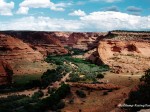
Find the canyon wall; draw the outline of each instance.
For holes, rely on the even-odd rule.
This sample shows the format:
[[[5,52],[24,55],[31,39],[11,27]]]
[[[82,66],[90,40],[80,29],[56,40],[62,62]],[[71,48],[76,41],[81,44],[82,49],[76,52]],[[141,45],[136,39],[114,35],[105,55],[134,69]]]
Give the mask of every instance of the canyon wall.
[[[22,40],[26,43],[31,47],[36,50],[37,50],[42,53],[42,54],[46,56],[48,54],[56,54],[61,55],[66,54],[68,53],[68,49],[65,47],[70,47],[84,50],[88,50],[97,47],[99,40],[100,40],[107,34],[105,33],[97,33],[91,32],[87,33],[73,32],[48,32],[24,31],[5,31],[0,33],[10,35],[17,38],[18,38]]]
[[[142,72],[150,68],[150,33],[146,33],[126,32],[111,32],[111,34],[107,35],[107,37],[101,41],[100,42],[98,47],[98,51],[100,59],[101,60],[112,68],[112,72],[119,73],[123,72],[128,73],[135,73]]]
[[[84,33],[76,32],[49,32],[27,31],[0,31],[0,77],[5,77],[5,71],[2,66],[1,62],[5,62],[13,68],[14,74],[28,74],[41,73],[50,67],[44,60],[47,55],[52,54],[59,55],[63,55],[68,53],[68,47],[75,48],[83,50],[88,50],[82,57],[94,63],[99,64],[105,64],[109,65],[113,72],[117,73],[126,72],[132,73],[145,71],[146,69],[150,68],[150,33],[146,32],[129,32],[115,31],[106,33],[82,32]]]
[[[0,34],[0,82],[6,82],[7,78],[7,74],[5,70],[2,65],[3,65],[2,62],[4,62],[11,67],[15,75],[33,74],[42,73],[48,69],[52,67],[47,63],[44,60],[48,54],[62,55],[66,54],[69,52],[67,48],[68,47],[86,50],[92,49],[92,48],[97,46],[100,39],[104,38],[105,33],[83,33],[63,32],[46,32],[26,31],[1,31]]]
[[[11,66],[13,70],[14,74],[32,74],[41,72],[45,71],[45,68],[49,66],[48,64],[44,62],[44,58],[42,54],[38,51],[32,49],[29,45],[25,43],[21,40],[17,38],[10,36],[11,35],[0,34],[0,62],[5,62]]]

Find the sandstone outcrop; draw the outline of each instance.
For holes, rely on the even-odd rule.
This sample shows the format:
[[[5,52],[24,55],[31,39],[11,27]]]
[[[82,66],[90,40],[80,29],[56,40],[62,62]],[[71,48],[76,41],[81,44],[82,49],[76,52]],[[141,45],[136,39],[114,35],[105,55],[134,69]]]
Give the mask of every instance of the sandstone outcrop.
[[[100,41],[98,48],[98,50],[99,56],[103,63],[104,63],[108,65],[112,68],[112,71],[116,73],[125,72],[134,73],[138,72],[142,72],[150,68],[150,33],[141,33],[125,32],[119,33],[121,32],[112,32],[112,34],[108,35],[104,40]]]
[[[59,38],[58,40],[56,35],[53,35],[56,33],[48,32],[50,33],[44,32],[39,32],[25,31],[21,31],[19,32],[15,31],[13,32],[2,32],[2,33],[10,35],[20,39],[24,41],[23,42],[27,43],[30,47],[37,51],[38,51],[44,55],[45,56],[47,56],[49,54],[56,54],[58,55],[67,54],[68,52],[64,47],[60,41]]]
[[[12,67],[14,74],[28,74],[37,73],[45,71],[46,68],[50,66],[42,60],[44,60],[44,59],[42,54],[38,51],[32,49],[29,45],[25,43],[21,40],[17,38],[9,36],[9,35],[0,34],[0,61],[6,62],[8,64]]]
[[[98,42],[105,37],[106,33],[72,33],[69,37],[68,36],[67,45],[73,48],[75,48],[85,50],[90,50],[96,48],[98,46]]]
[[[49,54],[54,54],[61,55],[66,54],[68,53],[68,49],[66,47],[76,48],[78,49],[87,50],[92,49],[96,47],[97,47],[99,40],[100,40],[105,37],[103,36],[107,34],[105,33],[97,33],[91,32],[91,33],[69,32],[45,32],[27,31],[5,31],[0,33],[10,35],[17,38],[18,38],[22,40],[30,46],[35,50],[39,51],[40,52],[45,56],[46,56]]]
[[[45,62],[42,62],[47,55],[52,54],[61,55],[66,54],[71,51],[68,51],[68,47],[75,48],[83,50],[89,50],[81,57],[91,61],[92,62],[98,64],[103,64],[101,63],[107,64],[111,67],[113,72],[117,73],[124,72],[140,72],[150,68],[150,33],[146,32],[127,32],[115,31],[106,33],[82,32],[84,33],[78,32],[48,32],[28,31],[0,31],[0,59],[4,59],[6,61],[11,65],[15,72],[19,74],[29,72],[33,72],[34,73],[38,71],[42,71],[38,66],[45,66]]]

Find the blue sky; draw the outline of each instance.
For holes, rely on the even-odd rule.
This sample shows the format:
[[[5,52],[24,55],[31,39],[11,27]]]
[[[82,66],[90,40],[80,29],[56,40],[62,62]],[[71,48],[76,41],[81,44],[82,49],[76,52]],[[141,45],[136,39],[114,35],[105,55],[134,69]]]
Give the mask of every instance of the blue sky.
[[[96,32],[114,30],[150,30],[150,0],[0,0],[0,30],[31,30],[44,31],[42,30],[49,31],[94,31]]]

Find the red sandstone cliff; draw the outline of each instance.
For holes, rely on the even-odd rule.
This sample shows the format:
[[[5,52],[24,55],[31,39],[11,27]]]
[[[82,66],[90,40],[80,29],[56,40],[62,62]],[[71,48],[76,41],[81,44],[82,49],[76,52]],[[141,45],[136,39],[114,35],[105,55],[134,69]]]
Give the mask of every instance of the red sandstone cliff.
[[[150,47],[149,42],[150,44],[150,33],[142,32],[144,33],[130,32],[122,32],[100,33],[85,33],[75,32],[77,33],[71,32],[44,32],[24,31],[7,31],[3,32],[0,32],[0,59],[5,59],[11,65],[15,72],[15,73],[22,74],[27,72],[31,73],[31,72],[35,73],[41,71],[42,71],[41,66],[45,67],[45,62],[42,62],[43,56],[47,56],[49,54],[54,54],[61,55],[69,53],[66,47],[70,47],[85,50],[89,50],[83,57],[95,63],[99,64],[103,63],[107,64],[111,67],[113,72],[140,72],[145,70],[150,67],[150,56],[149,52]]]
[[[17,38],[12,37],[8,35],[0,34],[0,61],[3,61],[8,63],[12,68],[15,74],[29,74],[41,72],[46,70],[44,69],[49,66],[48,65],[48,64],[42,61],[44,60],[44,59],[42,54],[38,51],[32,49],[29,45],[25,43],[21,40]],[[46,67],[43,67],[44,66]]]
[[[100,41],[98,48],[98,51],[100,59],[101,60],[112,68],[112,71],[117,73],[124,72],[128,72],[133,73],[138,72],[142,72],[150,68],[150,33],[142,33],[124,32],[112,32],[112,34],[108,35],[104,40]]]

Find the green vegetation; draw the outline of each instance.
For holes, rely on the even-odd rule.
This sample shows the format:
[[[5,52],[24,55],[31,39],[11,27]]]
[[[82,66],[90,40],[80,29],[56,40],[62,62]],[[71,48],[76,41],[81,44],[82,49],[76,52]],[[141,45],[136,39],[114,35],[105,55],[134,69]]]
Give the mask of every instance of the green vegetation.
[[[87,95],[83,92],[85,91],[80,90],[77,90],[76,93],[80,98],[85,98],[86,96]]]
[[[62,75],[58,72],[60,71],[54,70],[47,70],[46,73],[45,71],[41,77],[42,85],[44,87],[46,87],[53,82],[60,80],[62,77]]]
[[[50,109],[51,110],[58,110],[64,107],[65,105],[65,103],[61,100],[64,98],[70,93],[70,89],[69,85],[64,84],[49,96],[45,98],[41,99],[38,98],[40,98],[44,95],[43,94],[41,91],[35,92],[33,96],[31,97],[23,95],[16,95],[10,96],[6,98],[0,98],[0,112],[43,112]]]
[[[57,90],[53,88],[48,88],[48,93],[51,94],[55,92]]]
[[[98,65],[92,64],[86,60],[77,58],[74,58],[68,55],[64,55],[66,56],[48,56],[46,60],[47,62],[51,63],[55,63],[60,68],[66,71],[63,72],[66,73],[67,73],[71,71],[70,76],[70,80],[67,80],[73,82],[84,81],[88,81],[88,82],[90,81],[97,82],[96,79],[96,78],[99,79],[104,78],[101,73],[102,72],[109,70],[109,67],[106,65],[96,66]],[[71,66],[74,65],[75,67]],[[98,74],[101,74],[101,77],[100,75]],[[99,75],[99,78],[98,76]]]
[[[69,55],[64,55],[66,56],[48,56],[46,60],[47,62],[56,64],[56,68],[51,70],[48,70],[41,75],[32,75],[14,76],[13,80],[14,78],[12,85],[11,83],[11,88],[6,86],[1,86],[0,88],[0,92],[11,92],[25,90],[37,87],[41,89],[44,88],[48,87],[50,85],[54,82],[59,81],[62,77],[68,73],[70,73],[70,79],[67,81],[79,82],[77,81],[97,82],[97,79],[100,79],[104,77],[102,73],[103,72],[109,70],[109,67],[106,65],[98,66],[87,61],[83,59],[74,58]],[[58,111],[59,110],[65,106],[63,99],[70,93],[70,89],[69,85],[65,84],[62,83],[61,87],[57,89],[48,88],[47,98],[43,98],[43,93],[40,89],[39,91],[34,93],[31,97],[27,96],[12,96],[5,98],[0,98],[0,112],[44,112],[48,110]],[[86,95],[83,91],[79,90],[75,92],[79,97],[83,98],[87,96]],[[77,54],[81,51],[75,50],[75,53]]]
[[[10,96],[6,98],[1,98],[0,101],[0,111],[3,112],[15,112],[13,111],[17,112],[18,109],[19,111],[19,107],[21,110],[22,107],[28,105],[29,103],[33,103],[38,101],[38,99],[34,99],[24,95],[12,95],[14,96]]]
[[[39,91],[35,92],[32,96],[33,99],[37,99],[42,97],[44,94],[40,89]]]
[[[133,105],[134,106],[135,104],[140,105],[146,105],[144,104],[150,105],[150,69],[146,71],[144,76],[142,76],[142,78],[140,80],[142,84],[139,85],[137,90],[135,91],[130,92],[129,97],[125,102],[125,103],[129,105]],[[150,107],[137,107],[139,106],[135,107],[129,108],[124,108],[128,110],[128,111],[135,112],[136,112],[140,110],[141,109],[145,109]]]
[[[13,82],[19,85],[25,84],[31,82],[29,81],[38,80],[40,79],[42,74],[26,74],[24,75],[17,75],[13,76]]]
[[[36,87],[40,87],[41,83],[40,78],[41,80],[41,75],[39,74],[35,74],[33,75],[22,75],[14,76],[13,79],[13,84],[12,82],[11,87],[8,85],[1,85],[0,88],[0,93],[5,93],[19,91],[30,89]]]
[[[104,78],[104,75],[100,73],[101,74],[97,74],[96,78],[100,79]]]
[[[116,34],[114,34],[110,32],[109,33],[108,31],[107,38],[111,38],[109,39],[114,38],[118,35]]]
[[[150,33],[150,31],[135,31],[123,30],[114,30],[111,32],[127,32],[140,33]]]
[[[70,47],[66,47],[64,48],[68,49],[69,53],[68,55],[82,55],[88,51],[89,50],[84,50]]]
[[[45,98],[39,101],[35,104],[31,106],[31,105],[27,108],[23,108],[27,111],[25,112],[41,112],[45,111],[49,109],[51,110],[55,110],[55,111],[64,107],[64,103],[63,105],[62,100],[64,98],[69,94],[70,94],[70,89],[69,85],[64,84],[53,93],[48,97]]]

